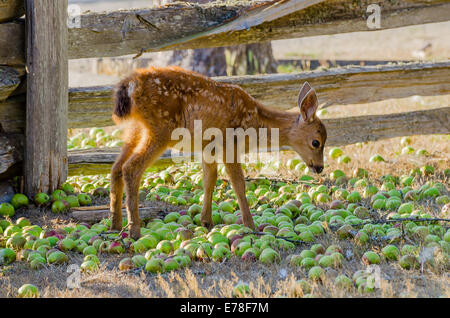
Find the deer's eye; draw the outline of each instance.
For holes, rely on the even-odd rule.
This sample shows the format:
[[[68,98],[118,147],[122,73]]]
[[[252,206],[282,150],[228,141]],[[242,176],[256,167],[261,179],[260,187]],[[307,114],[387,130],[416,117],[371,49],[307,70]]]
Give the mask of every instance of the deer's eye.
[[[317,140],[313,140],[312,142],[312,146],[315,148],[319,148],[320,146],[320,142]]]

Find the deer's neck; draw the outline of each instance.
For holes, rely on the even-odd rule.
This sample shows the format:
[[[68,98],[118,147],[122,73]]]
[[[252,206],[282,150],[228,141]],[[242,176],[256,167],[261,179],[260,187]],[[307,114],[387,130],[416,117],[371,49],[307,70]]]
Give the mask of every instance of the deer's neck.
[[[270,144],[271,137],[274,132],[272,129],[278,129],[279,139],[279,146],[290,146],[289,138],[289,134],[293,125],[297,121],[298,114],[272,109],[270,109],[258,103],[259,128],[267,128],[268,134],[268,141]]]

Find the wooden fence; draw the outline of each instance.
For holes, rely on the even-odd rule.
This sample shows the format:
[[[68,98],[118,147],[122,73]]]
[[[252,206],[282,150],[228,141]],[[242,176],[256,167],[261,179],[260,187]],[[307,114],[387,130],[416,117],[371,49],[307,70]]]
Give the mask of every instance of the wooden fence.
[[[8,178],[23,171],[25,191],[29,196],[39,191],[53,191],[70,174],[107,172],[118,153],[119,149],[98,149],[67,152],[67,129],[106,126],[111,124],[111,86],[67,89],[68,59],[134,54],[138,56],[144,52],[232,45],[299,37],[360,31],[369,31],[366,21],[371,12],[365,12],[372,1],[328,0],[281,0],[220,2],[201,5],[179,3],[167,6],[138,10],[123,10],[106,13],[83,13],[75,23],[67,24],[67,0],[39,0],[6,0],[0,8],[0,178]],[[294,108],[295,97],[302,82],[308,80],[318,92],[319,98],[325,105],[362,103],[418,95],[430,96],[450,93],[450,61],[439,62],[403,63],[394,65],[350,67],[292,74],[222,77],[216,80],[240,85],[265,105],[282,109]],[[393,114],[325,119],[329,137],[327,145],[341,145],[406,135],[448,133],[450,129],[450,105],[442,108]],[[434,22],[448,21],[450,14],[450,2],[439,0],[378,0],[377,4],[382,8],[382,29]],[[158,162],[167,163],[171,158],[167,152]],[[26,18],[20,19],[25,10]]]

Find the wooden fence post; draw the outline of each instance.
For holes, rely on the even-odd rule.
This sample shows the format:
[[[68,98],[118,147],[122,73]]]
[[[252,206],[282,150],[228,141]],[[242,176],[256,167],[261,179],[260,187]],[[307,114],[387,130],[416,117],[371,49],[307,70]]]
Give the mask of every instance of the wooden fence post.
[[[56,189],[67,177],[67,122],[68,100],[68,68],[67,49],[68,41],[67,18],[67,0],[26,0],[26,41],[27,89],[26,112],[26,133],[24,167],[25,193],[31,197],[38,192],[50,192]]]

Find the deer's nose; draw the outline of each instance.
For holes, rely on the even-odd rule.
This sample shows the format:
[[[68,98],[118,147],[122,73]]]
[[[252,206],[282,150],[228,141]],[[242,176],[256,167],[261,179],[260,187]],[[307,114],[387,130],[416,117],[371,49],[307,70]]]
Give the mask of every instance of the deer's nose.
[[[320,174],[323,170],[323,166],[314,166],[314,169],[316,173]]]

